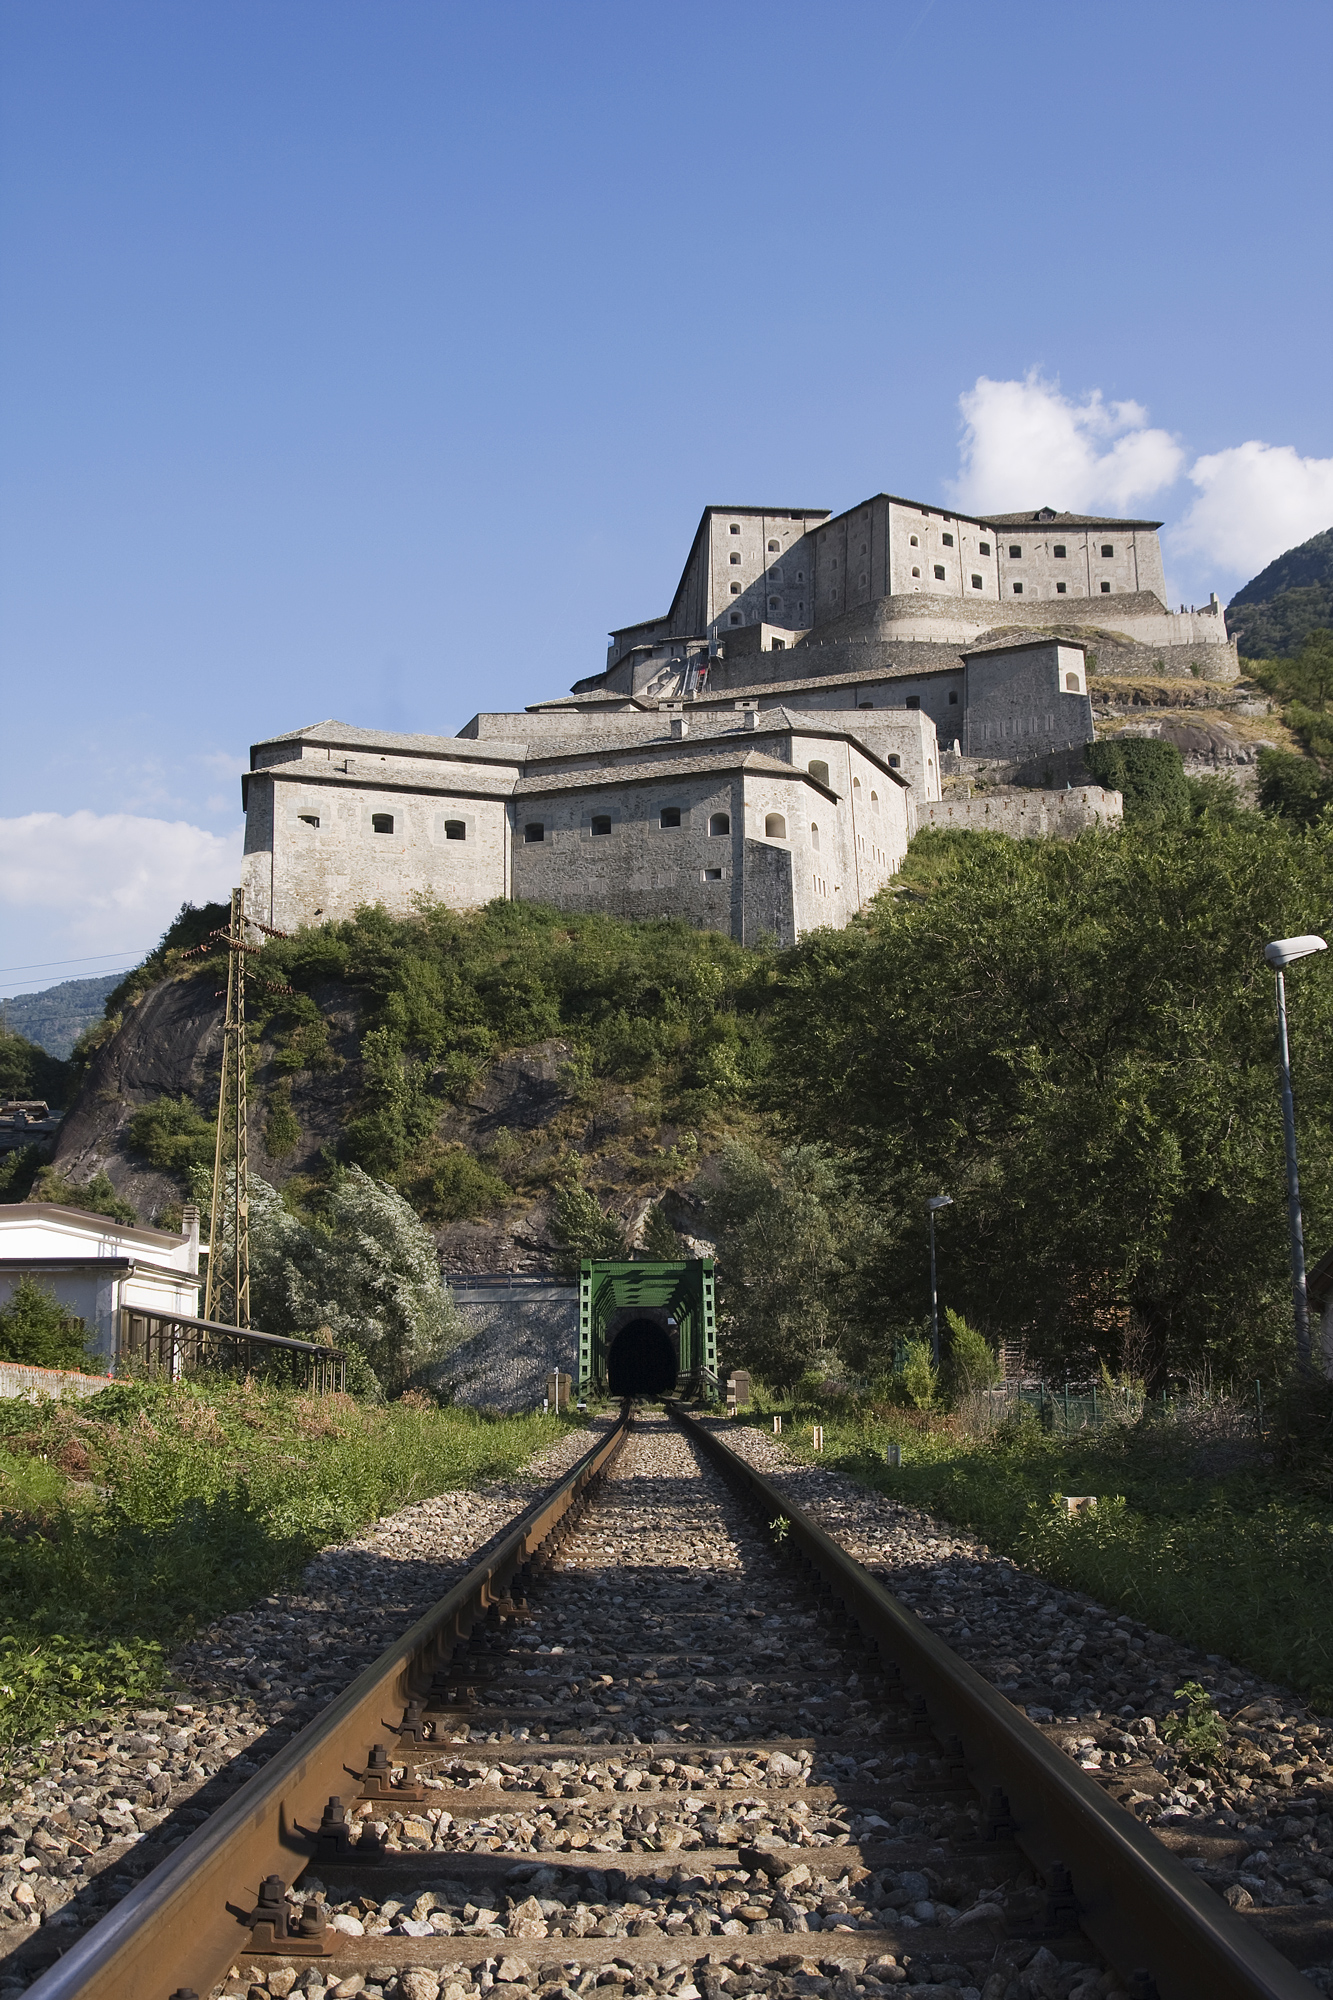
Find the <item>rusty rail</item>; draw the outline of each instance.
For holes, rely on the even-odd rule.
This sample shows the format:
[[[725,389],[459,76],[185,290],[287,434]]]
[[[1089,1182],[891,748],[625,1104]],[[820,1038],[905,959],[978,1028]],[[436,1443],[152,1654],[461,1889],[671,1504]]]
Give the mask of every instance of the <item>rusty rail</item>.
[[[376,1768],[371,1750],[402,1730],[409,1703],[423,1695],[433,1675],[494,1605],[504,1604],[518,1572],[550,1555],[582,1511],[588,1488],[617,1457],[628,1431],[628,1404],[614,1427],[536,1501],[454,1588],[121,1901],[28,1989],[31,2000],[156,2000],[209,1989],[245,1951],[264,1948],[246,1924],[265,1903],[264,1886],[276,1876],[286,1888],[316,1853],[321,1815],[330,1796],[348,1797],[365,1771]],[[306,1941],[310,1963],[322,1963],[317,1938]],[[276,1948],[302,1952],[302,1942],[294,1933]],[[270,1891],[268,1898],[282,1921],[288,1907]]]
[[[790,1525],[784,1542],[793,1557],[819,1573],[850,1616],[922,1695],[938,1736],[958,1739],[968,1779],[991,1802],[989,1820],[1018,1844],[1058,1899],[1072,1897],[1080,1926],[1118,1971],[1135,1981],[1139,1994],[1179,2000],[1309,2000],[1310,1986],[1293,1965],[1201,1883],[1133,1815],[1105,1794],[1027,1719],[769,1481],[743,1461],[713,1430],[671,1405],[673,1418],[771,1522],[784,1517]]]

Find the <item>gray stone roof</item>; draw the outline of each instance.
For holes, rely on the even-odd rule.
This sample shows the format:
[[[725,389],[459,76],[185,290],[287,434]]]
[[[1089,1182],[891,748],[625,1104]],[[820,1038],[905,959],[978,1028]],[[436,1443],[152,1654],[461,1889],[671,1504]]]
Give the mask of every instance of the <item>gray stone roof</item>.
[[[354,767],[349,773],[332,764],[305,759],[266,765],[242,774],[243,797],[249,782],[269,777],[301,784],[350,789],[374,788],[379,791],[436,793],[451,796],[508,797],[513,789],[512,771],[522,764],[523,745],[508,747],[512,754],[501,760],[508,771],[489,768],[461,768],[434,761],[415,767],[403,762],[380,769]]]
[[[618,769],[600,768],[596,771],[558,772],[521,779],[515,788],[515,797],[532,797],[583,790],[600,791],[609,787],[676,779],[684,776],[712,774],[738,769],[806,784],[835,803],[839,795],[814,777],[787,762],[738,745],[735,750],[649,761]]]
[[[263,739],[252,746],[252,758],[257,751],[276,745],[303,742],[319,747],[384,751],[429,759],[442,757],[492,761],[514,761],[515,750],[521,755],[522,740],[475,739],[421,734],[406,734],[357,728],[334,720],[328,720]]]
[[[976,517],[985,525],[1015,529],[1036,527],[1063,528],[1091,527],[1156,530],[1163,525],[1162,521],[1116,517],[1100,517],[1057,511],[1045,506],[1039,509],[1014,513],[994,513]]]

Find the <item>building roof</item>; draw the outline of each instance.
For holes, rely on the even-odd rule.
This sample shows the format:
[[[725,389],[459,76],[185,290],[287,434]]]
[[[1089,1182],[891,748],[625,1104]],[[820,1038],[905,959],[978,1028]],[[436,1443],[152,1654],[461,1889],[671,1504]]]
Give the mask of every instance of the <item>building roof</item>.
[[[687,716],[691,727],[699,725],[699,734],[676,736],[665,734],[625,738],[618,742],[581,744],[577,739],[565,739],[555,746],[530,746],[526,777],[534,777],[540,767],[568,766],[575,759],[584,772],[595,759],[600,767],[623,751],[667,751],[673,766],[707,743],[718,744],[733,739],[749,745],[761,736],[793,734],[853,742],[861,753],[889,777],[907,782],[844,723],[830,719],[828,712],[789,710],[781,706],[762,711],[750,711],[755,720],[748,724],[743,711],[690,709]],[[629,774],[641,766],[627,765]]]
[[[558,773],[522,779],[515,789],[515,797],[538,797],[575,791],[603,791],[609,788],[739,769],[806,784],[836,803],[839,795],[810,774],[780,759],[737,745],[734,750],[718,749],[712,752],[645,762],[617,771]]]
[[[1162,521],[1116,517],[1100,517],[1057,511],[1047,506],[1040,509],[1009,514],[995,513],[979,517],[983,525],[1015,529],[1031,527],[1062,527],[1066,528],[1091,527],[1156,530],[1163,525]]]
[[[265,766],[242,774],[243,802],[253,781],[277,779],[297,785],[350,789],[372,788],[384,792],[429,792],[448,796],[507,797],[511,788],[512,777],[526,761],[527,744],[485,738],[494,754],[488,759],[459,759],[455,766],[438,759],[415,769],[407,762],[373,770],[353,768],[349,773],[334,765],[301,760]],[[459,768],[470,761],[490,767],[475,771]]]
[[[1086,658],[1087,646],[1083,640],[1065,637],[1061,632],[1047,632],[1037,631],[1029,638],[1010,640],[967,648],[960,648],[960,655],[965,660],[1018,651],[1027,651],[1049,646],[1061,646],[1080,651]]]
[[[478,740],[453,736],[419,735],[361,729],[332,719],[262,739],[251,747],[252,769],[281,767],[256,767],[253,760],[259,750],[289,743],[309,743],[318,747],[346,750],[384,751],[426,759],[458,757],[486,761],[506,761],[496,740]]]
[[[188,1234],[160,1230],[149,1226],[119,1222],[106,1216],[62,1205],[42,1202],[0,1203],[0,1226],[7,1224],[28,1227],[35,1223],[44,1223],[144,1249],[167,1248],[179,1250],[192,1240]]]

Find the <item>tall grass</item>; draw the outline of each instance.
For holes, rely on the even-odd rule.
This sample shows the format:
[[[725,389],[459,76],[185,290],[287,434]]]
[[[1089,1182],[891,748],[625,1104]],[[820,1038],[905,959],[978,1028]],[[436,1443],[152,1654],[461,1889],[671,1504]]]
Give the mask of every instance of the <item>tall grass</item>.
[[[370,1519],[438,1491],[508,1475],[567,1426],[556,1416],[489,1417],[469,1410],[362,1405],[349,1397],[313,1398],[251,1384],[116,1384],[83,1404],[0,1405],[0,1743],[25,1739],[115,1697],[141,1698],[165,1682],[168,1652],[197,1628],[294,1575],[317,1549],[352,1534]]]

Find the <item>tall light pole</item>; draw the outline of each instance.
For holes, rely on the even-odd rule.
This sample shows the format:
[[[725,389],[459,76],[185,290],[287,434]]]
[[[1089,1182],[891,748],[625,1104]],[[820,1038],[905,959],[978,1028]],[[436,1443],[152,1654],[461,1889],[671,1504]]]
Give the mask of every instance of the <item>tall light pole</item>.
[[[940,1362],[940,1352],[936,1266],[935,1222],[937,1213],[953,1203],[953,1198],[940,1194],[927,1199],[926,1206],[929,1219],[930,1249],[931,1335],[933,1365],[938,1369]]]
[[[1329,949],[1325,940],[1314,934],[1272,941],[1265,948],[1265,959],[1274,968],[1276,979],[1280,1074],[1287,1177],[1287,1195],[1297,1363],[1307,1374],[1312,1363],[1302,1223],[1299,1190],[1284,975],[1285,968],[1300,959]]]

